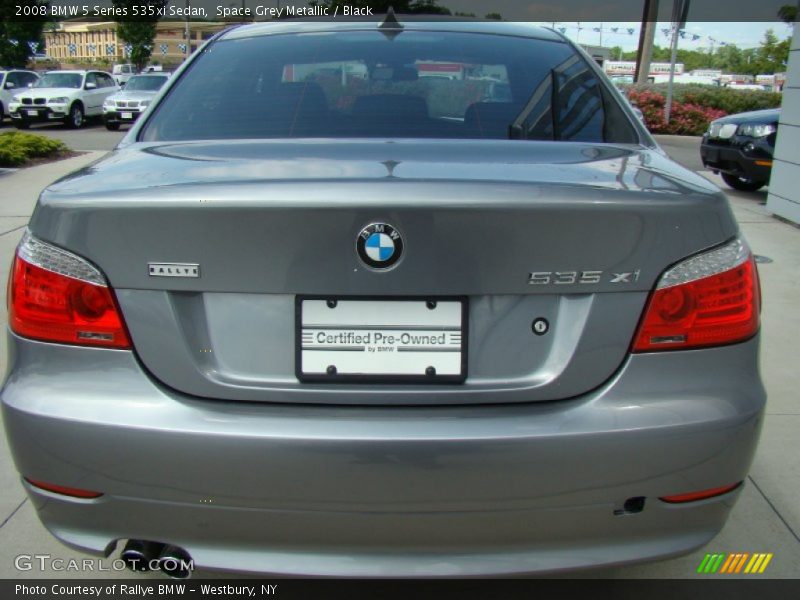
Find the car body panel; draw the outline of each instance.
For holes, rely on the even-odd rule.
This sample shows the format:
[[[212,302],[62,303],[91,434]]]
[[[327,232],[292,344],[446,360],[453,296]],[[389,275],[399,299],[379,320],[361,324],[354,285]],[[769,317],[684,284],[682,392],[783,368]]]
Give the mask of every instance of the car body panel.
[[[537,572],[629,562],[684,553],[708,542],[722,526],[738,492],[688,505],[666,505],[658,497],[744,480],[762,424],[765,395],[756,371],[758,340],[718,349],[631,356],[614,379],[590,394],[562,403],[461,407],[328,407],[223,403],[181,395],[151,380],[131,352],[44,344],[10,336],[11,375],[2,392],[3,417],[18,469],[33,479],[65,483],[106,493],[97,500],[73,500],[27,486],[44,524],[62,541],[94,553],[107,553],[119,538],[168,540],[187,549],[199,567],[294,574],[428,576]],[[621,507],[629,497],[647,497],[643,512],[626,515]],[[30,376],[46,368],[49,378]]]
[[[122,150],[51,186],[43,195],[29,225],[36,236],[87,258],[99,266],[115,289],[139,356],[154,375],[175,389],[203,397],[306,403],[340,402],[341,388],[310,388],[296,380],[293,365],[295,295],[358,296],[469,296],[471,315],[467,385],[430,394],[428,386],[402,387],[376,396],[367,389],[347,389],[347,400],[368,403],[485,403],[559,399],[579,395],[603,383],[623,362],[649,291],[667,265],[730,239],[737,233],[725,198],[704,179],[677,167],[652,150],[553,143],[478,142],[468,147],[453,142],[348,142],[165,144]],[[404,233],[406,250],[400,268],[377,274],[364,266],[354,249],[359,230],[375,220],[390,223]],[[151,277],[149,263],[188,263],[201,265],[198,278]],[[552,335],[540,338],[531,332],[531,322],[538,316],[552,321]],[[597,273],[592,283],[564,282],[555,273]],[[550,284],[532,284],[532,273],[549,272]],[[475,245],[475,239],[505,239],[504,244]],[[115,251],[122,242],[129,250]]]

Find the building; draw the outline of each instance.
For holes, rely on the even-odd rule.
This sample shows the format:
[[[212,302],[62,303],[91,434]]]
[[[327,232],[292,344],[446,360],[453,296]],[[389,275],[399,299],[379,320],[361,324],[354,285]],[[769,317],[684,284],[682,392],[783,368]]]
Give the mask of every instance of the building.
[[[789,56],[788,67],[783,88],[783,98],[772,171],[766,208],[776,215],[793,222],[800,224],[800,169],[800,107],[800,27],[795,26]]]
[[[626,75],[632,76],[635,75],[636,61],[625,61],[605,60],[602,64],[604,72],[609,76]],[[665,75],[669,75],[671,68],[670,63],[660,62],[651,62],[649,76]],[[679,75],[684,74],[684,63],[675,63],[674,74]]]
[[[612,58],[612,49],[607,47],[584,44],[580,45],[599,65],[603,65],[604,62]]]
[[[117,36],[117,23],[112,21],[97,22],[83,21],[64,21],[56,24],[55,28],[44,33],[46,55],[61,63],[68,62],[82,63],[100,61],[125,62],[125,44]],[[198,48],[203,42],[231,24],[226,22],[190,22],[191,41],[187,45],[185,37],[185,21],[159,21],[152,51],[152,61],[167,64],[178,64],[190,53]]]

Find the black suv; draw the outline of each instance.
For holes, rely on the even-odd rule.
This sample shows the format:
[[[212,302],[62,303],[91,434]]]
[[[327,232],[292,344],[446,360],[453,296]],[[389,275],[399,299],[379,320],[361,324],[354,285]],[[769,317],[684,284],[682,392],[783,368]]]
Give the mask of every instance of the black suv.
[[[758,190],[769,182],[780,113],[780,109],[768,109],[727,116],[713,121],[701,141],[701,156],[704,166],[716,173],[720,173],[726,183],[737,190],[752,191]]]

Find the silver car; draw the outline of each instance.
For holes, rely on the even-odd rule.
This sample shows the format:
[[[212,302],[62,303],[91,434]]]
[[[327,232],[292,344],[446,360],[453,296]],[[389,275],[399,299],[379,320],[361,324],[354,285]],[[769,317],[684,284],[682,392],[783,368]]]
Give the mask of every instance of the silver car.
[[[117,131],[123,123],[133,123],[148,107],[168,79],[169,73],[156,73],[154,74],[144,74],[132,76],[128,81],[123,90],[108,97],[103,104],[103,119],[107,130]]]
[[[765,396],[758,369],[759,289],[756,265],[721,190],[669,160],[590,58],[557,32],[517,23],[387,21],[383,22],[282,22],[242,26],[224,32],[191,57],[113,153],[45,189],[17,252],[10,283],[10,368],[1,396],[4,422],[18,471],[45,527],[63,543],[102,556],[118,548],[133,569],[158,568],[184,578],[192,567],[285,574],[352,576],[502,575],[621,564],[685,554],[709,542],[721,530],[746,478],[763,419]],[[486,102],[486,86],[501,83],[509,94]]]

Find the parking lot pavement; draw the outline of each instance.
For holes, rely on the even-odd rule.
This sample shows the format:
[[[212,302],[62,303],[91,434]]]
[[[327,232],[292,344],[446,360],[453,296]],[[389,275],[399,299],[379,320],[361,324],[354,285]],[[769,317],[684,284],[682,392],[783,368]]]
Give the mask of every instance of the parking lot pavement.
[[[770,261],[759,264],[763,292],[762,369],[769,398],[761,442],[748,480],[725,528],[709,545],[687,556],[643,565],[570,573],[569,577],[648,578],[714,577],[707,575],[697,576],[696,570],[705,553],[772,552],[774,557],[763,577],[796,578],[800,576],[800,467],[800,404],[796,396],[800,383],[800,371],[797,367],[796,331],[800,331],[800,281],[797,277],[797,267],[800,263],[800,229],[772,217],[765,209],[766,192],[746,193],[727,190],[734,212],[754,252]],[[54,558],[82,560],[85,555],[62,546],[44,530],[24,494],[6,444],[0,441],[0,578],[87,577],[132,577],[131,573],[115,571],[111,559],[96,564],[94,573],[33,568],[20,571],[15,566],[15,558],[21,555],[49,555]],[[2,176],[2,196],[0,200],[0,278],[5,282],[13,251],[41,188],[48,182],[96,159],[103,153],[91,153],[63,161],[22,170]],[[664,146],[669,151],[672,145],[678,162],[691,160],[692,140],[678,140]],[[0,365],[4,365],[7,357],[5,336],[0,336]],[[6,326],[5,300],[0,303],[0,325]],[[706,172],[705,176],[722,187],[719,177]],[[213,577],[217,574],[198,572],[197,577]],[[135,577],[162,578],[157,574],[143,574]],[[74,133],[80,135],[92,131],[87,129]],[[101,135],[114,135],[102,130]]]
[[[31,124],[33,125],[26,131],[61,140],[70,148],[77,151],[111,151],[127,132],[127,127],[117,132],[108,131],[99,119],[93,119],[84,127],[76,130],[63,127],[60,123]],[[9,120],[5,120],[5,127],[0,132],[14,130]]]

